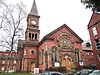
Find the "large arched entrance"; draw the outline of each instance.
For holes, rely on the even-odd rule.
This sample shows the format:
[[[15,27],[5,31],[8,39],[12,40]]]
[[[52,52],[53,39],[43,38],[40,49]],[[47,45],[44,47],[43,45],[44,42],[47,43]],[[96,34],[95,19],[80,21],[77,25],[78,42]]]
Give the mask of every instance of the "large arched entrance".
[[[72,70],[72,60],[69,56],[65,56],[65,57],[62,62],[62,66],[66,67],[66,70]]]
[[[31,72],[33,72],[35,67],[35,63],[33,62],[31,62],[30,67]]]
[[[70,58],[67,58],[66,60],[66,64],[67,70],[72,70],[72,62]]]

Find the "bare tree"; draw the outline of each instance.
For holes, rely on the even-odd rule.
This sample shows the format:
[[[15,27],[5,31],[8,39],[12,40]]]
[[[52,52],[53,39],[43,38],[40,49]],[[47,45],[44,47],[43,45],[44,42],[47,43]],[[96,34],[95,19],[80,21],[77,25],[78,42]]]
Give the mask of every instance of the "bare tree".
[[[26,18],[26,8],[24,4],[22,3],[14,5],[10,4],[7,4],[5,0],[0,0],[0,32],[2,32],[1,35],[2,35],[0,41],[0,47],[4,49],[11,51],[10,52],[8,60],[9,61],[8,64],[7,75],[8,75],[10,64],[11,57],[12,55],[12,51],[15,50],[16,50],[17,43],[18,39],[22,36],[24,31],[24,27],[23,23],[25,18]]]

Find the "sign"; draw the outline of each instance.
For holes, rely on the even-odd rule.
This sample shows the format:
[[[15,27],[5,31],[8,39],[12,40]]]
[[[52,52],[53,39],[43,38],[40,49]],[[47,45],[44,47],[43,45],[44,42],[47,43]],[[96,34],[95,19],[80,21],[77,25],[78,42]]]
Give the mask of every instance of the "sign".
[[[54,65],[56,67],[60,67],[60,63],[59,62],[55,62]]]
[[[39,68],[34,68],[34,73],[39,73]]]
[[[78,65],[83,66],[84,65],[82,61],[78,63],[80,64]]]

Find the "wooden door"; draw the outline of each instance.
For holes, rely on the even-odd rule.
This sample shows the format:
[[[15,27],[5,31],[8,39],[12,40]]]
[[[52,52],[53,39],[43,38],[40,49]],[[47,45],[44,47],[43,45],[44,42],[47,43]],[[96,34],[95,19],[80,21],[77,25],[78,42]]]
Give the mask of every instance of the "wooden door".
[[[31,66],[31,72],[34,72],[35,65],[32,61]]]
[[[66,60],[66,64],[67,70],[72,70],[72,63],[71,59],[67,58]]]

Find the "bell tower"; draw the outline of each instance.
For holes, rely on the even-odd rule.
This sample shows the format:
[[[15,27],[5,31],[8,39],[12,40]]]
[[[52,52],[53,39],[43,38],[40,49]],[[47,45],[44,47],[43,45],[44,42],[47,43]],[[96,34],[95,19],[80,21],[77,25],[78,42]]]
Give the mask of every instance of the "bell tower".
[[[30,13],[28,14],[27,21],[27,28],[25,34],[25,40],[28,41],[33,41],[38,43],[39,41],[40,30],[39,29],[39,20],[40,16],[38,14],[37,8],[35,0],[34,0]]]

